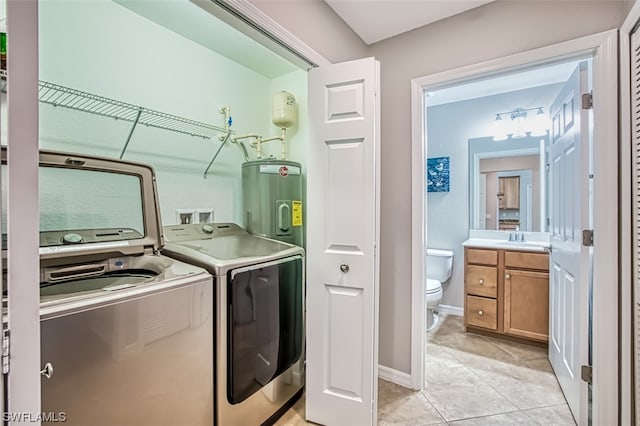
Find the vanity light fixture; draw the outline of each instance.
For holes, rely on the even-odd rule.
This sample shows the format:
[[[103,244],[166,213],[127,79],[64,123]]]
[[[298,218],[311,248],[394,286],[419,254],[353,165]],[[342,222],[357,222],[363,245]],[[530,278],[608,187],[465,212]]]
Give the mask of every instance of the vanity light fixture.
[[[497,113],[492,126],[493,141],[498,141],[505,140],[509,138],[523,138],[527,136],[546,136],[549,127],[547,118],[544,113],[543,106],[530,108],[518,108],[512,111]],[[531,111],[536,111],[536,114],[527,114]]]

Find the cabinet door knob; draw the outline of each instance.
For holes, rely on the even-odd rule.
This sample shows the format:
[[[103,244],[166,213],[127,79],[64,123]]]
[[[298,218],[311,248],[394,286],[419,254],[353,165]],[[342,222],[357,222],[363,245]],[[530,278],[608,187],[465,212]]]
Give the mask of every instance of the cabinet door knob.
[[[480,285],[484,284],[484,279],[480,278],[482,279],[479,279],[479,283]]]
[[[341,264],[340,267],[341,272],[346,273],[348,273],[350,269],[349,265],[347,264]]]
[[[483,316],[484,314],[483,310],[479,310],[478,313],[479,316]]]
[[[505,279],[510,279],[511,275],[510,277],[510,274],[505,274]]]

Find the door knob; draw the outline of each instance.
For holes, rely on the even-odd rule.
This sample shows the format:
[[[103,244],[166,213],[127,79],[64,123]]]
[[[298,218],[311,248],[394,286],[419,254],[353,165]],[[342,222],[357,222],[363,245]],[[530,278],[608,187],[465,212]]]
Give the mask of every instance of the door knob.
[[[478,313],[479,316],[483,316],[484,314],[483,310],[479,310]]]
[[[40,372],[40,374],[48,379],[50,379],[52,376],[54,371],[53,366],[51,363],[47,362],[44,367]]]
[[[345,273],[349,272],[350,268],[348,264],[344,263],[346,264],[341,264],[340,267],[341,272]]]

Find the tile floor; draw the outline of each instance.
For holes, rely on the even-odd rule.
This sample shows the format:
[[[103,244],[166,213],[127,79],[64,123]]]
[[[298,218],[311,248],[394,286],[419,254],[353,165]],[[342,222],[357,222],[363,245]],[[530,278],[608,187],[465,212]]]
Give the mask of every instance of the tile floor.
[[[441,324],[427,336],[426,378],[427,384],[425,392],[413,391],[383,380],[379,381],[378,422],[380,426],[467,425],[527,425],[562,426],[575,424],[547,358],[546,349],[539,348],[466,333],[462,317],[442,315]],[[304,420],[304,396],[274,425],[279,426],[294,426],[310,424]]]

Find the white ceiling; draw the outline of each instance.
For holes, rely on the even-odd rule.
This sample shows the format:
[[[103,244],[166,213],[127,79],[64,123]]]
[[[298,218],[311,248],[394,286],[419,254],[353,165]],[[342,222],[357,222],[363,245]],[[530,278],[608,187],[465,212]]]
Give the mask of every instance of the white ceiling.
[[[463,12],[480,6],[494,0],[324,0],[350,27],[368,45]]]
[[[479,80],[455,85],[428,93],[427,103],[427,107],[435,106],[448,103],[478,98],[525,89],[559,83],[567,81],[577,65],[577,61],[550,65],[528,70]]]

